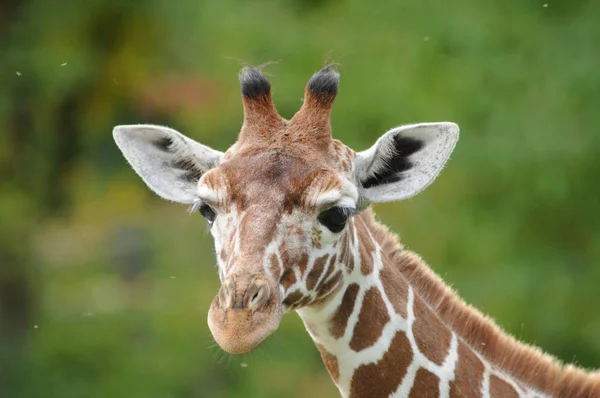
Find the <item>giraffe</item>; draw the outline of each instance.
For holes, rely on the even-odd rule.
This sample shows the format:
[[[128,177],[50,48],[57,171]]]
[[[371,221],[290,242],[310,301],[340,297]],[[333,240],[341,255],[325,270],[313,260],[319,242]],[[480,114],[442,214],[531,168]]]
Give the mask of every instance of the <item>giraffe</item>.
[[[330,65],[310,77],[301,108],[289,121],[278,114],[271,98],[271,86],[259,68],[244,67],[239,74],[244,117],[238,140],[224,153],[201,144],[172,129],[154,125],[125,125],[114,127],[113,138],[129,163],[151,190],[165,199],[190,205],[190,212],[199,212],[205,218],[214,240],[221,286],[208,310],[208,327],[220,348],[234,355],[251,351],[276,330],[284,313],[295,311],[301,318],[342,397],[600,397],[600,375],[560,363],[555,358],[506,334],[489,318],[467,304],[436,275],[418,255],[404,248],[395,236],[376,220],[370,204],[406,199],[422,191],[437,177],[453,150],[459,135],[458,125],[448,122],[403,125],[385,132],[369,150],[356,152],[332,137],[330,117],[339,82],[339,73]]]

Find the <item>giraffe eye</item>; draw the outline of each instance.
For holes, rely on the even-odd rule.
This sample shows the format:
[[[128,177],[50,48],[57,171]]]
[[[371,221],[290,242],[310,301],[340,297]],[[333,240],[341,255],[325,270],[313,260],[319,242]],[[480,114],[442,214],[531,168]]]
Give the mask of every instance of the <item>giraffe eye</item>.
[[[205,204],[202,204],[199,208],[198,210],[201,214],[207,221],[210,227],[213,223],[216,217],[216,214],[214,210],[209,206]]]
[[[349,217],[352,213],[352,209],[339,207],[334,207],[319,214],[317,218],[320,223],[326,227],[332,232],[337,233],[341,232],[344,228]]]

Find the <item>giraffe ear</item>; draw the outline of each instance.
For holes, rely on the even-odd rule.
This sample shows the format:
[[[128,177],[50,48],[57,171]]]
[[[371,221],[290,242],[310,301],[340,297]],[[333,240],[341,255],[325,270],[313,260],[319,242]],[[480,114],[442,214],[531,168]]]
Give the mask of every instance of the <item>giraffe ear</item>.
[[[221,163],[224,154],[199,143],[169,128],[155,125],[123,125],[114,128],[113,135],[117,145],[136,173],[140,176],[150,189],[163,198],[169,200],[181,203],[193,203],[198,180],[205,172]]]
[[[387,132],[368,150],[357,153],[354,166],[355,179],[358,184],[361,198],[369,202],[386,202],[405,199],[417,194],[428,186],[439,174],[454,148],[459,136],[459,126],[449,122],[427,123],[403,126],[395,128]]]

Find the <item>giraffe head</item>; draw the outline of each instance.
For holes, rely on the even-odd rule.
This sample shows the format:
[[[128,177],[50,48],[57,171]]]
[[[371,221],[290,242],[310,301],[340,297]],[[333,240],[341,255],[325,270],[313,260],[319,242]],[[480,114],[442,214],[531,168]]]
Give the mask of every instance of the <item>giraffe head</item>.
[[[152,125],[117,126],[113,133],[117,144],[133,168],[153,191],[167,200],[188,204],[206,219],[215,242],[219,275],[222,285],[209,308],[208,323],[216,342],[228,353],[243,353],[252,350],[278,328],[283,312],[305,306],[319,306],[343,285],[345,272],[340,256],[344,251],[346,231],[352,217],[372,203],[404,199],[414,195],[431,183],[446,162],[458,138],[458,127],[452,123],[437,123],[403,126],[388,131],[368,150],[357,153],[332,137],[330,122],[331,108],[338,90],[339,74],[326,66],[308,81],[302,108],[288,121],[279,115],[271,99],[270,84],[257,68],[243,68],[240,74],[244,119],[238,140],[224,153],[205,146],[169,128]]]

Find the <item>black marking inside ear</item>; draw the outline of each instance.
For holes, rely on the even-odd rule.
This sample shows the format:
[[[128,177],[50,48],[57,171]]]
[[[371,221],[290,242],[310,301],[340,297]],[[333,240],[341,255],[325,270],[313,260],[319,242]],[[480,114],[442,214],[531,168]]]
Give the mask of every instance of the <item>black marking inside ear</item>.
[[[372,173],[366,180],[361,181],[364,188],[369,188],[377,185],[381,185],[401,181],[403,178],[402,172],[406,171],[412,168],[413,164],[409,159],[410,156],[419,151],[424,147],[424,141],[409,137],[396,135],[392,141],[393,151],[391,157],[377,160],[386,166]]]
[[[188,159],[180,159],[172,162],[172,167],[178,169],[185,171],[185,172],[181,174],[178,178],[183,181],[188,182],[195,182],[199,180],[202,176],[203,172],[192,160]]]
[[[173,141],[171,137],[165,136],[153,141],[153,145],[160,150],[164,152],[171,152],[171,147],[173,143]]]
[[[332,69],[333,65],[328,65],[312,76],[307,85],[309,91],[317,96],[327,98],[336,96],[338,91],[339,77],[339,73]]]
[[[269,82],[262,74],[259,69],[251,67],[244,67],[240,72],[239,77],[241,85],[241,91],[243,96],[247,98],[255,98],[262,96],[269,95],[271,87]]]

